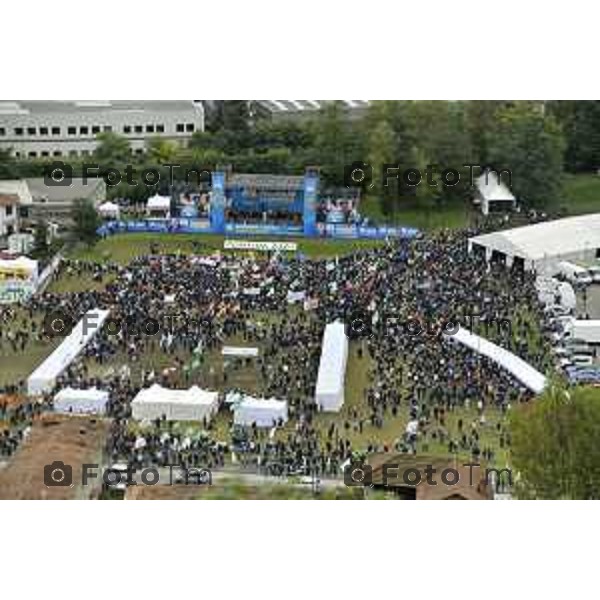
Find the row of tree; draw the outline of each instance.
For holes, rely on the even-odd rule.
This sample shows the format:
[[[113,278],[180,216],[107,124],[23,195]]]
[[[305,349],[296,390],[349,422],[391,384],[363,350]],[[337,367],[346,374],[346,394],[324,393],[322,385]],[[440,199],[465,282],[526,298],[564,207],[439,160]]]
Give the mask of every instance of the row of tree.
[[[132,156],[127,139],[114,133],[99,133],[100,142],[93,159],[103,165],[120,168],[132,162],[140,167],[175,163],[183,166],[175,176],[183,176],[185,169],[229,165],[238,172],[302,174],[307,166],[319,166],[325,187],[345,187],[345,167],[358,161],[373,165],[373,185],[366,192],[387,214],[400,203],[422,204],[463,199],[471,194],[468,164],[511,170],[513,191],[524,203],[542,208],[561,201],[563,171],[594,171],[600,164],[600,102],[461,101],[373,101],[362,118],[352,118],[344,104],[335,102],[326,104],[323,109],[301,120],[273,119],[257,116],[247,101],[220,102],[210,115],[206,132],[196,132],[185,149],[172,141],[157,138],[150,140],[144,156]],[[400,164],[402,170],[413,168],[425,173],[427,165],[435,165],[437,186],[384,183],[382,167],[387,164]],[[6,153],[0,157],[0,178],[39,176],[43,167],[40,161],[16,161]],[[111,196],[127,196],[135,200],[143,200],[156,189],[123,183],[110,189]],[[440,186],[439,173],[445,169],[458,170],[462,178],[456,186]],[[75,172],[83,159],[74,159]]]

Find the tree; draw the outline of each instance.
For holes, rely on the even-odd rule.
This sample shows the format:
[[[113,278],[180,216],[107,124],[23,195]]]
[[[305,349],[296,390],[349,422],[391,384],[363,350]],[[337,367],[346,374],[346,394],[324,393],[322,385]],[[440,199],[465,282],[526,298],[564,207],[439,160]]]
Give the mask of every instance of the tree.
[[[500,109],[497,113],[493,128],[488,133],[487,145],[490,161],[496,169],[509,169],[512,173],[512,188],[518,199],[534,206],[545,206],[561,199],[562,189],[563,163],[565,144],[560,126],[552,115],[545,114],[539,105],[524,102]]]
[[[44,220],[41,219],[36,222],[34,229],[33,252],[33,256],[37,258],[43,258],[47,256],[49,247],[48,242],[48,223]]]
[[[179,148],[176,142],[158,137],[152,137],[147,143],[148,156],[153,165],[157,168],[168,163],[172,163],[177,155]]]
[[[398,182],[393,177],[398,173],[392,170],[390,179],[384,175],[383,169],[385,165],[397,164],[397,159],[395,153],[395,137],[393,129],[387,120],[381,120],[373,129],[368,140],[367,163],[372,167],[372,186],[368,191],[369,196],[375,199],[378,203],[384,215],[388,216],[394,211],[396,200],[399,194]]]
[[[567,389],[556,383],[551,383],[544,394],[530,404],[519,407],[511,417],[511,432],[512,436],[511,453],[512,463],[521,478],[516,493],[524,497],[550,498],[600,499],[600,448],[598,441],[600,434],[600,390],[590,387],[578,387]]]
[[[558,120],[562,127],[566,138],[565,166],[567,170],[576,172],[587,171],[594,171],[600,168],[600,101],[595,100],[591,101],[554,101],[548,103],[547,110]]]
[[[11,149],[0,149],[0,179],[13,179],[18,178],[17,169],[16,163],[11,151]]]
[[[131,161],[130,145],[128,140],[124,137],[113,132],[104,132],[99,134],[95,137],[99,143],[94,152],[94,156],[101,167],[113,167],[121,170]]]
[[[347,110],[342,103],[336,101],[325,104],[314,118],[309,125],[311,129],[311,134],[314,138],[314,156],[321,169],[321,176],[325,185],[335,186],[339,187],[344,186],[344,167],[356,161],[364,161],[364,141],[361,137],[359,129],[350,122]]]
[[[89,246],[93,244],[97,236],[97,230],[100,226],[101,222],[100,218],[92,202],[85,199],[78,199],[73,203],[72,216],[74,224],[74,233],[78,238]]]

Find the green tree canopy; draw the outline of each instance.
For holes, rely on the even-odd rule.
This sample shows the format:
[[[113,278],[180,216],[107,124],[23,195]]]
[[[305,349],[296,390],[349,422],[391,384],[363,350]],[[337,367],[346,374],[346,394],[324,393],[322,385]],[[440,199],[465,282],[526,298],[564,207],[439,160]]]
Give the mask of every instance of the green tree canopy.
[[[519,200],[533,206],[543,206],[558,202],[562,195],[562,180],[565,143],[560,126],[552,115],[545,114],[537,104],[522,102],[499,110],[494,121],[494,126],[488,133],[487,147],[489,152],[490,161],[496,169],[510,169],[512,173],[512,186],[515,194]]]
[[[516,492],[525,497],[591,499],[600,498],[600,412],[600,390],[590,387],[576,387],[568,390],[557,384],[552,384],[542,396],[529,404],[517,408],[511,417],[511,432],[512,438],[511,451],[512,465],[521,478]]]
[[[99,143],[94,153],[94,157],[102,167],[114,167],[123,170],[127,164],[131,161],[130,145],[128,140],[124,137],[114,132],[105,132],[97,134],[96,138]]]
[[[85,199],[78,199],[73,203],[72,216],[74,224],[74,233],[78,239],[82,241],[88,245],[92,245],[97,236],[97,230],[101,223],[99,216],[92,202]]]
[[[562,126],[566,140],[565,166],[568,171],[596,171],[600,166],[600,101],[596,100],[591,101],[553,101],[548,103],[548,111],[555,116]]]

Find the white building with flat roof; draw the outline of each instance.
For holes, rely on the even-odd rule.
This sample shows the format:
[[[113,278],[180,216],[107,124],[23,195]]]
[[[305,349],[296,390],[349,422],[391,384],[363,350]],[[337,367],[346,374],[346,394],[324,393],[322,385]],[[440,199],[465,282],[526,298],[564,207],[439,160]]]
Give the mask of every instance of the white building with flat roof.
[[[99,133],[114,132],[127,138],[133,153],[143,153],[149,138],[159,137],[187,144],[195,131],[204,131],[204,110],[201,103],[189,100],[175,101],[116,100],[84,101],[2,101],[0,103],[0,149],[9,149],[17,158],[42,158],[91,155],[98,143],[96,137]]]

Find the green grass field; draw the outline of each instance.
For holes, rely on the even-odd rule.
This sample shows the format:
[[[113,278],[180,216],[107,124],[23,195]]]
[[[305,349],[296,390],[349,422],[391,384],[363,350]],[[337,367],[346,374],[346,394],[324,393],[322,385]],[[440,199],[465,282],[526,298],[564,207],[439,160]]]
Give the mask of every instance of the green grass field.
[[[384,216],[378,204],[369,198],[361,199],[360,210],[361,214],[372,219],[377,223],[389,223],[401,226],[414,227],[424,231],[431,231],[446,228],[457,229],[469,226],[473,218],[473,212],[467,203],[458,203],[434,205],[428,204],[417,206],[413,203],[408,204],[404,207],[398,207],[394,213],[388,216]]]
[[[583,214],[587,213],[600,212],[600,176],[591,174],[580,174],[578,175],[566,175],[564,185],[565,202],[563,204],[570,214]]]
[[[135,257],[149,253],[151,244],[157,244],[161,253],[205,254],[223,250],[224,236],[208,234],[129,233],[115,235],[99,241],[91,248],[79,247],[70,253],[68,257],[83,260],[104,261],[109,260],[125,265]],[[351,252],[356,249],[362,249],[374,247],[383,243],[375,240],[339,240],[307,239],[303,238],[251,237],[255,242],[260,240],[294,242],[298,244],[298,251],[311,258],[326,258]]]

